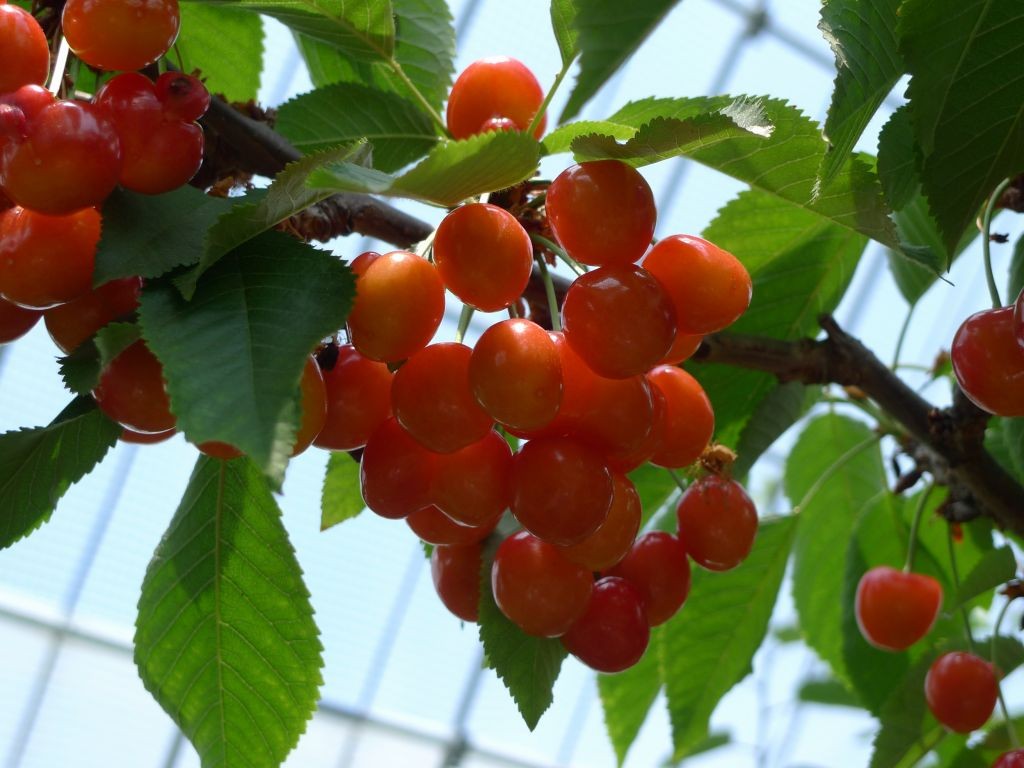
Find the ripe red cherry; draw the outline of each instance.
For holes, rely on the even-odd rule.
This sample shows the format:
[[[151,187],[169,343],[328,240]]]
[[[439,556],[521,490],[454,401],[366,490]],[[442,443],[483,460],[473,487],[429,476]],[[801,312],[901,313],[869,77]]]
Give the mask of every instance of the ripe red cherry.
[[[40,312],[24,308],[0,298],[0,344],[8,343],[19,338],[28,332],[42,316]]]
[[[623,559],[629,552],[640,526],[642,513],[641,501],[634,485],[628,478],[620,474],[613,474],[613,494],[612,503],[605,521],[590,535],[577,544],[560,548],[566,558],[594,572],[607,570]]]
[[[967,733],[981,727],[990,718],[995,706],[998,693],[998,684],[993,666],[975,655],[959,651],[944,654],[937,658],[928,671],[925,681],[925,695],[929,708],[938,721],[955,732]]]
[[[244,453],[232,445],[219,441],[207,441],[196,445],[197,449],[206,456],[217,459],[227,461],[241,457]]]
[[[119,440],[126,443],[145,445],[155,444],[166,441],[175,435],[177,430],[173,428],[162,432],[152,433],[140,433],[123,427]]]
[[[643,381],[646,385],[649,393],[652,406],[650,420],[650,428],[646,437],[631,451],[616,450],[604,454],[610,468],[618,472],[629,473],[649,461],[661,445],[666,425],[666,398],[659,388],[647,382],[646,377],[633,377]],[[646,424],[648,420],[638,421],[639,426]]]
[[[500,515],[495,517],[488,525],[477,527],[462,525],[454,521],[435,506],[431,505],[412,512],[405,519],[407,524],[421,540],[434,545],[464,545],[476,543],[485,538],[497,525]]]
[[[714,413],[709,399],[697,380],[681,368],[664,365],[653,368],[646,376],[651,385],[659,389],[665,400],[660,444],[651,457],[652,463],[662,467],[678,468],[690,465],[700,457],[714,433]]]
[[[494,130],[495,124],[488,122],[495,118],[505,118],[513,122],[519,131],[526,131],[544,99],[544,92],[533,73],[521,62],[510,57],[496,56],[474,61],[458,77],[452,87],[447,106],[447,127],[454,139],[463,139],[486,130]],[[541,119],[534,132],[535,138],[540,138],[546,125],[546,117]]]
[[[667,365],[677,365],[692,356],[699,347],[703,339],[703,335],[694,335],[682,333],[677,333],[672,346],[669,351],[662,359],[659,363]]]
[[[663,532],[650,532],[638,538],[624,559],[608,573],[613,576],[621,577],[637,588],[643,597],[647,621],[652,627],[662,624],[676,614],[687,598],[690,589],[691,575],[686,549],[678,538]]]
[[[494,523],[509,506],[512,498],[512,452],[506,440],[496,432],[490,431],[480,440],[452,453],[436,454],[434,461],[434,473],[430,492],[433,502],[449,517],[463,525],[485,527]]]
[[[352,344],[367,358],[383,362],[400,362],[427,345],[439,326],[444,312],[444,286],[433,265],[412,253],[397,251],[374,257],[372,253],[360,263],[358,258],[351,266],[357,275],[357,294],[348,322]]]
[[[46,311],[45,322],[47,329],[54,342],[65,354],[69,353],[107,324],[134,311],[138,307],[143,279],[136,277],[129,277],[111,281],[75,299]]]
[[[548,542],[564,546],[578,544],[597,530],[607,517],[612,503],[613,486],[611,474],[599,453],[569,436],[532,439],[516,455],[513,465],[513,493],[511,512],[527,530]]]
[[[593,580],[590,572],[564,558],[556,547],[537,538],[524,530],[502,541],[496,553],[491,575],[494,598],[501,611],[527,634],[545,637],[562,636],[585,611],[593,589]]]
[[[856,592],[855,611],[858,625],[863,636],[872,645],[883,650],[903,651],[928,634],[937,617],[943,601],[942,588],[938,581],[927,575],[903,572],[887,566],[879,566],[869,570],[861,578]]]
[[[591,374],[590,388],[586,397],[569,406],[567,417],[579,438],[587,442],[603,453],[611,465],[624,469],[639,454],[646,450],[653,426],[655,407],[650,385],[642,375],[623,379],[609,379]]]
[[[165,72],[159,76],[154,85],[155,93],[163,108],[165,119],[175,118],[185,122],[197,121],[210,107],[211,97],[209,92],[200,80],[190,75],[178,72]]]
[[[594,584],[592,595],[584,613],[561,639],[565,648],[590,668],[608,674],[619,672],[635,665],[643,655],[648,645],[650,632],[640,591],[626,580],[609,575]]]
[[[177,0],[69,0],[64,7],[62,19],[63,32],[72,50],[81,59],[95,68],[112,71],[125,71],[138,70],[154,62],[167,52],[176,39],[180,23],[180,14]]]
[[[1022,289],[1014,305],[1014,327],[1015,335],[1019,345],[1024,349],[1024,289]]]
[[[692,559],[705,568],[714,571],[726,571],[740,564],[750,552],[756,534],[758,522],[755,506],[740,484],[730,479],[709,475],[694,482],[683,495],[677,507],[680,539]]]
[[[1002,754],[993,765],[993,768],[1024,768],[1024,749],[1017,749]]]
[[[484,133],[492,131],[512,131],[517,130],[517,126],[515,122],[508,118],[498,117],[488,119],[484,122],[479,132]]]
[[[352,450],[362,447],[377,428],[392,415],[391,402],[391,388],[393,375],[386,365],[365,358],[352,345],[341,345],[338,349],[337,359],[332,369],[323,372],[327,398],[327,413],[324,427],[313,443],[319,447],[334,450]]]
[[[675,311],[665,291],[656,279],[644,269],[631,264],[604,267],[580,276],[569,288],[562,309],[563,330],[567,341],[592,370],[600,375],[610,378],[622,378],[642,374],[660,361],[670,349],[676,334]]]
[[[372,435],[364,448],[360,464],[360,476],[362,496],[368,508],[380,516],[392,519],[400,519],[431,503],[430,488],[434,467],[434,454],[423,447],[414,439],[393,419],[388,419]]]
[[[482,546],[478,543],[465,545],[448,545],[436,546],[431,555],[431,569],[434,586],[442,602],[449,611],[464,621],[473,622],[478,621],[482,563]]]
[[[129,346],[109,363],[101,375],[99,383],[93,394],[99,408],[111,419],[136,432],[149,433],[163,432],[175,427],[176,420],[170,409],[170,403],[166,391],[161,364],[141,340]]]
[[[33,16],[19,6],[6,4],[4,0],[0,5],[0,93],[12,92],[25,85],[43,85],[49,73],[49,48],[44,32]]]
[[[96,248],[100,236],[101,216],[95,209],[86,209],[69,215],[49,216],[16,206],[0,213],[0,294],[9,301],[31,308],[44,309],[73,300],[90,293]]]
[[[437,229],[433,245],[434,263],[446,287],[462,301],[486,312],[494,312],[507,308],[521,295],[529,280],[533,261],[532,245],[528,234],[516,218],[505,210],[494,205],[475,203],[458,207],[445,217]]]
[[[481,336],[471,354],[468,375],[473,393],[479,403],[492,418],[507,426],[523,430],[535,430],[553,421],[562,401],[563,386],[562,371],[558,347],[547,331],[529,320],[509,319],[491,326]]]
[[[979,312],[967,318],[959,328],[953,340],[950,354],[955,375],[962,390],[980,408],[997,415],[1007,417],[1024,416],[1024,348],[1018,342],[1014,321],[1014,307],[1004,307]]]
[[[601,160],[573,166],[562,172],[550,185],[546,198],[546,212],[555,237],[571,256],[582,263],[598,266],[630,264],[640,259],[650,244],[655,231],[656,209],[651,188],[641,174],[632,167],[618,160]]]
[[[684,235],[674,235],[660,240],[645,257],[642,264],[664,287],[675,309],[678,332],[686,334],[708,334],[722,329],[731,324],[745,312],[751,300],[752,285],[749,273],[736,257],[702,238]]]

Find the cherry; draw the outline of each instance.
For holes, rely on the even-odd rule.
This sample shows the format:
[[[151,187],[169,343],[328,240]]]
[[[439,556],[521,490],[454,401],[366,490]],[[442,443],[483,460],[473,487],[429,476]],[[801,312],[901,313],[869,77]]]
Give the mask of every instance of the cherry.
[[[639,590],[624,579],[609,575],[594,584],[592,595],[584,613],[561,639],[564,647],[581,661],[594,670],[608,674],[620,672],[636,664],[642,657],[648,646],[650,631],[644,611],[643,598]]]
[[[165,118],[174,118],[186,122],[194,122],[207,112],[211,102],[211,96],[202,81],[190,75],[178,72],[165,72],[158,77],[154,85],[154,91],[163,108]]]
[[[856,619],[862,635],[872,645],[883,650],[903,651],[928,634],[937,617],[943,601],[942,588],[938,581],[927,575],[903,572],[887,566],[878,566],[867,571],[861,578],[857,588],[855,606]]]
[[[555,237],[571,256],[582,263],[598,266],[630,264],[640,259],[650,244],[655,231],[656,209],[651,188],[641,174],[632,167],[618,160],[602,160],[575,165],[562,172],[549,186],[545,204],[549,222]]]
[[[1017,749],[1004,753],[997,759],[992,768],[1024,768],[1024,749]]]
[[[998,694],[998,683],[993,665],[970,653],[957,651],[940,655],[931,666],[925,680],[925,696],[930,710],[940,723],[958,733],[967,733],[981,727],[990,717],[994,709]]]
[[[46,311],[44,319],[49,334],[59,349],[67,355],[107,324],[136,310],[139,304],[142,280],[136,276],[111,281],[75,299]]]
[[[708,334],[722,329],[731,324],[745,312],[750,303],[752,287],[749,273],[736,257],[702,238],[685,235],[674,235],[660,240],[645,257],[642,264],[664,287],[675,309],[678,332],[685,334]]]
[[[1024,289],[1022,289],[1014,305],[1014,332],[1019,345],[1024,348]]]
[[[393,375],[386,365],[365,358],[351,345],[343,345],[337,348],[337,358],[332,369],[323,372],[327,398],[327,411],[325,425],[313,443],[319,447],[331,450],[344,451],[353,450],[364,446],[372,433],[387,419],[392,416],[391,399],[391,388]]]
[[[439,326],[444,312],[444,286],[433,265],[412,253],[397,251],[382,255],[364,254],[351,265],[357,276],[357,295],[348,319],[351,342],[359,352],[369,359],[384,362],[400,362],[427,345]]]
[[[699,347],[703,339],[703,335],[692,335],[678,332],[669,351],[659,363],[669,365],[677,365],[692,356]]]
[[[706,569],[714,571],[726,571],[740,564],[750,552],[756,534],[758,522],[755,506],[742,487],[735,481],[710,474],[694,482],[683,495],[677,507],[679,537],[691,558]]]
[[[430,488],[434,467],[434,454],[424,448],[414,439],[392,418],[385,421],[372,435],[364,448],[360,464],[360,477],[363,500],[372,511],[385,518],[400,519],[431,503]]]
[[[642,427],[649,422],[650,428],[646,436],[630,450],[613,450],[604,454],[610,468],[618,472],[628,473],[649,461],[661,445],[666,426],[665,416],[667,405],[665,396],[659,388],[649,383],[645,377],[634,377],[643,381],[647,386],[652,406],[650,418],[642,415],[636,425]]]
[[[463,545],[446,545],[436,546],[431,554],[431,570],[434,586],[442,602],[449,611],[462,620],[470,622],[477,622],[480,596],[482,561],[482,548],[480,543]]]
[[[491,576],[494,598],[500,610],[527,634],[545,637],[557,637],[566,633],[572,625],[586,610],[594,586],[590,572],[564,558],[557,548],[523,530],[503,541],[496,552]]]
[[[625,378],[643,373],[656,364],[669,352],[676,334],[675,313],[671,301],[659,282],[643,268],[628,264],[603,267],[578,277],[569,288],[562,309],[563,330],[567,341],[592,370],[600,375],[610,378]]]
[[[687,598],[690,589],[691,575],[686,549],[678,538],[667,533],[655,531],[645,534],[637,539],[624,559],[607,573],[613,576],[621,577],[637,588],[643,597],[646,619],[650,626],[660,625],[676,614]]]
[[[517,126],[515,122],[509,118],[499,117],[495,117],[487,120],[481,126],[479,133],[484,133],[492,131],[512,131],[517,130]]]
[[[611,474],[599,454],[581,442],[569,436],[532,439],[517,453],[513,465],[513,493],[511,512],[527,530],[548,542],[564,546],[578,544],[595,532],[607,517],[612,504],[613,486]]]
[[[643,375],[623,379],[607,379],[592,374],[591,387],[586,398],[578,402],[567,414],[579,437],[603,452],[610,464],[622,469],[628,468],[638,454],[643,455],[651,446],[655,407],[650,385]]]
[[[446,287],[462,301],[486,312],[494,312],[507,308],[521,295],[529,280],[533,261],[533,250],[529,235],[515,217],[503,209],[490,204],[472,203],[457,208],[445,217],[437,229],[433,245],[434,263]]]
[[[613,492],[612,503],[605,521],[590,535],[577,544],[561,548],[563,555],[569,560],[595,572],[607,570],[623,559],[629,552],[640,526],[642,513],[641,501],[634,484],[625,475],[613,474]]]
[[[435,455],[434,472],[430,493],[433,501],[449,518],[463,525],[486,527],[496,521],[510,504],[512,496],[512,451],[505,439],[491,430],[480,440],[452,453]]]
[[[160,362],[140,340],[129,346],[111,361],[101,374],[99,383],[93,394],[99,408],[111,419],[136,432],[149,433],[164,432],[175,427],[176,419],[171,412]]]
[[[28,332],[42,316],[40,312],[24,308],[0,298],[0,344],[9,343],[19,338]]]
[[[63,32],[72,51],[81,59],[92,67],[112,71],[125,71],[138,70],[156,61],[168,51],[176,39],[180,23],[180,14],[177,0],[68,0],[64,7],[62,22]]]
[[[651,457],[651,462],[659,466],[677,468],[688,466],[700,457],[714,433],[714,413],[709,399],[698,381],[687,372],[677,367],[662,365],[652,369],[646,377],[650,384],[659,390],[665,399],[665,406],[660,444]]]
[[[239,449],[227,443],[219,441],[207,441],[196,445],[197,449],[206,456],[225,461],[229,461],[240,457],[244,454]]]
[[[125,443],[146,445],[155,444],[166,441],[175,435],[177,430],[173,428],[162,432],[152,433],[142,433],[126,428],[122,427],[122,432],[118,439]]]
[[[14,91],[25,85],[43,85],[49,73],[49,47],[43,29],[31,14],[18,6],[6,4],[6,0],[0,0],[0,94]]]
[[[545,330],[531,321],[523,319],[508,319],[491,326],[481,336],[471,354],[468,373],[471,389],[479,404],[495,420],[507,426],[523,430],[535,430],[553,421],[562,401],[563,383],[558,345]]]
[[[443,513],[438,507],[431,505],[412,512],[405,519],[410,528],[421,540],[434,545],[463,545],[476,543],[487,537],[497,524],[501,514],[495,517],[488,525],[473,527],[459,524]]]
[[[68,215],[50,216],[15,206],[0,213],[0,295],[10,301],[29,308],[44,309],[73,300],[90,293],[96,248],[100,237],[101,217],[95,209],[86,209]]]
[[[452,87],[447,104],[447,127],[454,139],[464,139],[481,132],[506,125],[495,126],[492,118],[504,118],[511,121],[519,131],[526,131],[544,99],[544,91],[531,71],[521,62],[510,57],[496,56],[478,60],[469,65],[458,77]],[[539,139],[546,127],[546,117],[542,117],[534,132],[534,136]]]
[[[1004,307],[975,313],[964,321],[954,337],[950,353],[955,376],[964,394],[983,410],[1004,417],[1024,416],[1024,348],[1019,343],[1014,321],[1014,307]]]

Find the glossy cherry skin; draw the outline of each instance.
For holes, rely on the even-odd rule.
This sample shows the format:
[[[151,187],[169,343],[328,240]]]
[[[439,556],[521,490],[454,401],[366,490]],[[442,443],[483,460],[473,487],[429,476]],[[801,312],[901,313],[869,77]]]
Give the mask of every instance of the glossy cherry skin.
[[[562,546],[578,544],[595,532],[606,519],[612,504],[613,484],[610,472],[599,453],[572,437],[554,437],[531,440],[516,454],[513,466],[513,492],[511,512],[527,530],[545,541]]]
[[[38,321],[43,316],[40,312],[24,308],[0,298],[0,344],[12,342],[27,333]]]
[[[446,287],[463,302],[486,312],[494,312],[507,308],[521,295],[529,280],[533,262],[533,249],[529,236],[520,223],[506,210],[490,204],[472,203],[457,208],[445,217],[437,229],[433,245],[434,263]]]
[[[409,527],[421,540],[434,545],[464,545],[476,543],[486,538],[497,525],[500,515],[495,517],[488,525],[477,527],[465,526],[454,521],[435,506],[431,505],[412,512],[405,519]]]
[[[730,253],[699,237],[684,235],[674,235],[660,240],[645,257],[642,264],[664,287],[675,309],[678,332],[686,334],[707,334],[726,328],[745,312],[751,300],[752,286],[750,275],[740,261]]]
[[[110,362],[101,375],[99,383],[93,394],[99,408],[111,419],[136,432],[149,433],[164,432],[175,427],[176,420],[171,410],[160,363],[141,340],[129,346]]]
[[[667,406],[665,396],[660,389],[652,384],[644,377],[634,377],[643,381],[649,393],[652,406],[650,418],[642,414],[638,423],[640,427],[650,422],[650,428],[645,438],[635,445],[632,450],[613,450],[604,454],[610,468],[617,472],[629,473],[649,461],[661,445],[666,426],[665,414]]]
[[[672,346],[676,333],[675,312],[667,294],[657,280],[645,270],[632,264],[603,267],[578,277],[569,288],[562,309],[562,319],[565,338],[591,369],[600,375],[610,378],[624,378],[642,374],[661,360]]]
[[[680,368],[672,366],[656,366],[645,376],[651,385],[659,389],[665,400],[660,444],[650,459],[655,465],[677,469],[690,465],[700,457],[713,435],[715,422],[712,406],[704,390],[694,377]]]
[[[12,302],[29,308],[46,309],[90,293],[96,249],[100,237],[101,217],[95,209],[86,209],[69,215],[49,216],[16,206],[0,213],[0,295]]]
[[[200,452],[209,457],[225,461],[229,461],[241,457],[244,453],[232,445],[219,441],[207,441],[202,443],[197,444],[197,448]]]
[[[1014,305],[1014,332],[1019,345],[1024,349],[1024,289],[1022,289]]]
[[[471,354],[468,375],[471,388],[478,403],[493,419],[507,426],[523,430],[539,429],[554,420],[562,401],[563,387],[562,371],[558,347],[547,331],[531,321],[523,319],[508,319],[491,326],[481,335]]]
[[[434,585],[438,595],[445,606],[452,614],[465,621],[474,622],[478,621],[482,564],[482,548],[480,543],[464,545],[444,545],[436,546],[431,555],[431,571]]]
[[[621,672],[636,664],[642,657],[649,643],[650,629],[644,612],[643,597],[636,587],[624,579],[610,576],[601,579],[594,584],[592,596],[584,613],[561,639],[564,647],[590,668],[606,674]]]
[[[325,425],[313,443],[319,447],[331,450],[352,450],[364,446],[371,435],[384,421],[392,416],[391,397],[392,373],[385,364],[364,358],[352,345],[343,345],[338,348],[336,361],[331,369],[323,371],[327,400],[327,411]]]
[[[691,581],[691,574],[686,549],[678,538],[670,534],[656,531],[645,534],[637,539],[624,559],[609,571],[609,575],[621,577],[637,588],[643,597],[646,619],[650,626],[660,625],[676,614],[688,597]]]
[[[384,422],[372,435],[364,448],[360,464],[361,491],[367,507],[380,516],[392,519],[400,519],[431,503],[430,489],[434,468],[434,454],[423,447],[414,439],[392,418]]]
[[[691,558],[706,569],[714,571],[726,571],[739,565],[749,554],[757,531],[758,521],[755,506],[742,487],[734,481],[710,474],[694,482],[683,495],[677,508],[679,537]]]
[[[173,428],[162,432],[152,433],[140,433],[123,427],[119,440],[126,443],[134,444],[147,445],[160,443],[169,439],[175,435],[177,430]]]
[[[954,373],[963,392],[979,407],[993,414],[1006,417],[1024,416],[1024,348],[1018,342],[1014,320],[1014,307],[1005,307],[974,313],[964,321],[954,337],[950,352]]]
[[[43,30],[33,16],[18,6],[0,2],[0,93],[12,92],[25,85],[44,85],[49,73],[49,47]]]
[[[865,640],[876,648],[892,651],[903,651],[928,634],[940,611],[943,598],[942,588],[938,581],[927,575],[903,572],[887,566],[878,566],[867,571],[860,579],[856,593],[855,612],[858,625]]]
[[[699,347],[703,339],[703,335],[692,335],[678,332],[669,351],[662,359],[659,364],[672,365],[677,365],[692,356]]]
[[[641,174],[629,165],[617,160],[610,159],[574,165],[562,172],[550,185],[546,198],[546,210],[552,231],[559,242],[573,258],[585,264],[597,266],[630,264],[640,259],[650,245],[656,225],[656,209],[652,190]]]
[[[937,658],[928,671],[925,681],[925,697],[931,712],[941,724],[958,733],[967,733],[981,727],[989,718],[994,710],[998,694],[998,684],[993,665],[970,653],[957,651],[944,654]]]
[[[593,580],[590,572],[564,558],[556,547],[535,537],[527,532],[522,531],[504,540],[497,550],[491,574],[493,594],[499,609],[527,634],[545,637],[557,637],[565,634],[576,620],[585,612],[593,587]]]
[[[594,572],[607,570],[623,559],[630,550],[639,529],[642,513],[641,501],[634,485],[626,476],[615,473],[613,477],[613,500],[606,519],[594,532],[577,544],[560,548],[566,558]]]
[[[211,95],[203,83],[193,76],[179,72],[165,72],[158,77],[154,85],[154,91],[163,108],[165,119],[175,118],[185,122],[195,121],[205,114],[211,104]]]
[[[91,337],[101,328],[114,320],[128,315],[137,309],[141,295],[142,278],[130,277],[111,281],[75,299],[46,311],[45,324],[52,339],[59,349],[67,354]]]
[[[479,527],[492,526],[510,504],[512,497],[512,478],[513,456],[507,441],[496,432],[490,431],[480,440],[452,453],[437,454],[434,460],[434,471],[430,491],[431,499],[448,517],[463,525]]]
[[[526,131],[544,99],[544,92],[533,73],[520,61],[503,55],[478,60],[469,65],[458,77],[452,87],[448,100],[446,117],[448,130],[455,139],[463,139],[496,127],[490,120],[494,118],[505,118],[513,122],[519,131]],[[533,133],[537,139],[543,134],[547,119],[543,117]]]
[[[1016,749],[1002,754],[993,765],[993,768],[1024,768],[1024,749]]]
[[[351,343],[367,358],[383,362],[400,362],[427,346],[439,326],[444,312],[444,285],[433,265],[412,253],[396,251],[373,258],[368,256],[362,264],[353,263],[353,270],[358,275],[356,283],[357,296],[348,319]]]
[[[176,39],[180,24],[180,13],[177,0],[68,0],[64,7],[62,22],[63,31],[70,47],[79,58],[95,68],[111,71],[127,71],[138,70],[154,62],[167,52]]]

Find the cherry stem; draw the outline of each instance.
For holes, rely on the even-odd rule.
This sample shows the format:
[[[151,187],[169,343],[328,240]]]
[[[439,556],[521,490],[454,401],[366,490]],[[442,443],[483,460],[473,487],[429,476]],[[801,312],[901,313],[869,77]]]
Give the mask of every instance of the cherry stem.
[[[549,89],[526,131],[527,135],[532,136],[546,113],[548,107],[555,93],[567,74],[576,57],[564,63],[562,68],[556,77],[550,89]]]
[[[468,304],[463,304],[454,339],[456,343],[462,343],[467,329],[474,314],[475,308]]]
[[[916,303],[910,305],[900,330],[895,348],[893,360],[890,369],[894,371],[900,367],[900,358],[906,336],[913,316]]]
[[[678,474],[677,472],[669,468],[665,468],[665,470],[669,475],[681,491],[685,492],[688,487],[687,485]]]
[[[929,498],[934,488],[934,483],[930,483],[924,490],[916,508],[910,532],[906,562],[903,569],[904,573],[911,573],[918,543],[918,534],[921,520]]]
[[[561,326],[558,302],[551,276],[544,258],[540,254],[536,254],[535,257],[544,284],[548,302],[548,306],[551,317],[551,322],[552,330],[557,332],[561,330]]]
[[[511,303],[507,309],[510,319],[518,319],[520,315],[517,306],[515,302]]]
[[[47,90],[56,95],[62,86],[64,74],[67,66],[68,59],[70,52],[70,48],[65,37],[61,37],[60,45],[55,59],[53,72]]]
[[[998,185],[989,198],[985,206],[982,231],[983,241],[983,255],[987,285],[994,308],[999,308],[1003,306],[995,280],[992,266],[990,249],[991,241],[990,228],[996,205],[1005,190],[1013,180],[1007,177]]]
[[[559,258],[578,275],[582,275],[587,272],[586,268],[574,259],[560,246],[548,238],[536,233],[530,233],[530,238],[532,242],[543,247],[551,252]]]
[[[798,504],[794,507],[793,512],[798,513],[809,504],[825,484],[836,474],[866,449],[878,443],[883,435],[874,433],[870,438],[865,439],[852,447],[824,471],[808,490]]]
[[[414,98],[426,112],[437,127],[441,135],[446,138],[451,139],[451,135],[448,130],[445,122],[437,111],[425,97],[416,85],[412,81],[405,72],[399,62],[393,58],[388,59],[387,63],[390,68],[409,90],[411,94]]]
[[[1010,717],[1003,693],[1002,685],[997,672],[997,690],[1000,707],[1005,721],[1010,742],[1013,749],[1018,749],[1020,744],[1014,723]],[[991,640],[990,659],[992,665],[997,668],[997,642],[1001,625],[1013,599],[1008,596],[999,613],[993,631]]]
[[[958,594],[960,590],[960,581],[955,551],[952,525],[949,525],[947,538],[949,555],[954,588]],[[960,607],[960,611],[964,624],[965,633],[969,649],[973,654],[975,651],[975,644],[970,624],[969,616],[966,605]]]

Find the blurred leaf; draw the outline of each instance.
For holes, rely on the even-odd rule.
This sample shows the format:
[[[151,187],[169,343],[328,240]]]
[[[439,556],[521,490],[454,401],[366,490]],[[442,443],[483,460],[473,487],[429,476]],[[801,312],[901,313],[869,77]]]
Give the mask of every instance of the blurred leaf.
[[[1014,301],[1024,288],[1024,234],[1016,242],[1011,260],[1008,277],[1007,300],[1008,303]]]
[[[646,463],[628,474],[629,479],[634,483],[640,497],[642,508],[642,515],[641,528],[670,500],[674,498],[679,489],[671,475],[666,469]]]
[[[968,572],[962,578],[959,589],[948,604],[948,611],[957,610],[978,596],[991,591],[1015,577],[1017,569],[1016,559],[1012,549],[1008,546],[1003,546],[989,552]]]
[[[1004,721],[993,726],[991,730],[985,734],[980,746],[986,749],[1000,752],[1009,750],[1018,747],[1011,738],[1009,729]],[[1015,733],[1019,734],[1024,732],[1024,716],[1020,716],[1015,718],[1011,718]]]
[[[607,732],[620,766],[624,763],[629,750],[646,719],[651,708],[662,686],[658,648],[663,628],[657,627],[651,629],[650,644],[645,654],[636,665],[615,675],[597,674],[598,690],[602,705]]]
[[[264,50],[262,21],[257,15],[223,6],[187,2],[180,5],[181,21],[181,32],[175,44],[177,55],[181,56],[182,71],[189,72],[199,68],[210,92],[222,94],[230,101],[247,101],[257,98],[262,71]]]
[[[61,378],[68,389],[76,394],[87,395],[96,387],[103,369],[122,351],[139,339],[140,333],[137,324],[113,322],[103,327],[90,339],[80,345],[68,355],[59,358]]]
[[[322,491],[321,510],[321,532],[359,515],[365,507],[361,494],[360,483],[360,465],[347,452],[331,452],[329,459]]]
[[[564,67],[568,66],[579,53],[578,37],[579,33],[576,27],[576,18],[578,13],[577,0],[551,0],[550,11],[553,31],[557,42]]]
[[[145,574],[136,625],[135,661],[144,684],[197,749],[204,767],[240,764],[270,768],[280,765],[299,739],[315,709],[321,683],[322,649],[308,593],[276,504],[258,468],[243,458],[228,462],[200,457],[181,503]]]
[[[759,402],[743,428],[736,449],[738,458],[733,467],[734,477],[745,478],[754,464],[782,434],[797,422],[820,397],[820,389],[796,382],[779,383]]]
[[[804,681],[798,689],[797,697],[800,702],[813,703],[834,706],[842,706],[860,708],[862,703],[839,681],[832,679],[813,679]]]
[[[1024,484],[1024,418],[1010,418],[994,417],[989,420],[986,433],[985,446],[1008,472],[1020,482]]]

